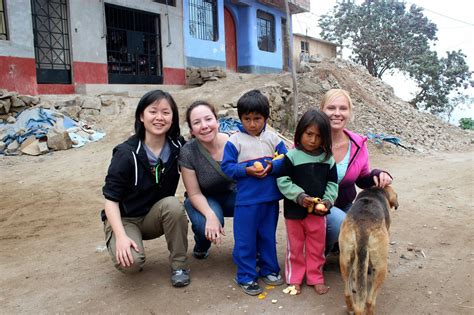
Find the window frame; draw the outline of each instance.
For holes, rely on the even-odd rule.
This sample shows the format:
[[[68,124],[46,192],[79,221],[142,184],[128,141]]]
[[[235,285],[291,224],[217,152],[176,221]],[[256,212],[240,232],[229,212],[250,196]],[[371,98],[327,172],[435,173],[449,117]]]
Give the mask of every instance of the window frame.
[[[6,5],[6,1],[4,0],[0,0],[1,6],[0,11],[0,15],[3,19],[2,21],[4,25],[4,33],[0,33],[0,40],[9,40],[8,23],[7,12]],[[4,36],[6,38],[1,38]]]
[[[257,21],[257,45],[259,50],[269,52],[276,52],[276,29],[275,16],[267,12],[258,9],[256,13]],[[265,35],[267,40],[261,40]],[[262,31],[262,26],[265,28]]]
[[[216,42],[219,40],[218,19],[218,5],[217,0],[188,0],[189,18],[189,33],[191,37],[201,40],[204,40]],[[210,8],[206,8],[206,5],[212,6]]]
[[[301,43],[301,52],[304,53],[308,53],[309,55],[309,41],[305,40],[302,40]]]
[[[153,0],[154,2],[162,4],[176,7],[176,0]]]

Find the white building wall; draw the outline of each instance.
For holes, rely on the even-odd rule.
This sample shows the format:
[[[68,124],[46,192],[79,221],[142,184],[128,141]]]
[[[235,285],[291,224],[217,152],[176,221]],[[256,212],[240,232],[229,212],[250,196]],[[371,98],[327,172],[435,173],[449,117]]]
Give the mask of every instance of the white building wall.
[[[8,56],[28,58],[34,58],[34,43],[32,27],[31,5],[30,0],[6,0],[7,24],[9,39],[7,40],[0,40],[0,56]]]

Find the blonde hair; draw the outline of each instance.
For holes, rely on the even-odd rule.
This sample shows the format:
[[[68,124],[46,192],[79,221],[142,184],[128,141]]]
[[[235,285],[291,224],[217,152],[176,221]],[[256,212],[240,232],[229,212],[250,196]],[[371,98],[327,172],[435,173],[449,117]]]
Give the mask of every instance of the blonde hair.
[[[349,110],[352,115],[353,111],[353,104],[348,92],[346,90],[340,89],[332,89],[327,91],[325,95],[324,95],[320,104],[320,110],[323,110],[326,105],[336,98],[341,96],[345,97],[348,101],[349,105]]]

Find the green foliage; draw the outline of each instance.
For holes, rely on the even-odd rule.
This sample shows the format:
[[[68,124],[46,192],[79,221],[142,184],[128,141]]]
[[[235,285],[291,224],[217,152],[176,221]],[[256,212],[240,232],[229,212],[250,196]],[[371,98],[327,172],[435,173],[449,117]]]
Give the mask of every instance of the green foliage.
[[[461,118],[459,121],[459,127],[466,130],[474,130],[474,120],[471,118]]]
[[[407,9],[404,1],[388,0],[366,0],[359,5],[347,0],[338,3],[329,14],[320,17],[321,34],[324,39],[336,42],[352,51],[352,59],[366,67],[372,76],[380,78],[388,71],[397,69],[410,76],[418,85],[419,91],[411,103],[416,108],[428,110],[436,114],[452,112],[453,108],[449,107],[450,94],[454,91],[460,94],[461,87],[468,82],[471,74],[465,60],[465,55],[460,51],[447,52],[447,57],[439,58],[436,52],[430,50],[430,45],[436,41],[437,26],[424,16],[422,8],[412,5]]]

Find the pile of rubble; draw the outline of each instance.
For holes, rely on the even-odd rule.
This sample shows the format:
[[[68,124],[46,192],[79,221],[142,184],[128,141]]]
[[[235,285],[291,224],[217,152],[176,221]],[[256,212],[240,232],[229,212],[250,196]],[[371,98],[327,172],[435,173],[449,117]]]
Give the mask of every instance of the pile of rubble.
[[[109,115],[118,114],[125,103],[120,97],[110,96],[54,95],[31,96],[27,95],[20,95],[0,89],[0,154],[16,155],[21,154],[38,155],[46,153],[52,150],[66,150],[72,147],[79,147],[88,142],[97,141],[106,134],[93,128],[92,121],[100,115]]]
[[[379,79],[371,76],[364,67],[342,59],[323,59],[321,60],[310,60],[306,65],[302,66],[298,78],[300,112],[312,107],[319,106],[320,101],[327,90],[333,88],[341,88],[347,90],[350,94],[354,105],[355,119],[350,123],[349,128],[362,134],[388,135],[399,138],[406,148],[419,152],[431,151],[462,150],[469,147],[471,143],[472,134],[448,123],[431,114],[419,111],[395,95],[393,88]]]
[[[220,67],[207,67],[203,68],[193,67],[187,67],[185,73],[186,77],[186,81],[188,85],[201,85],[208,81],[216,81],[220,78],[226,78],[226,71]]]

